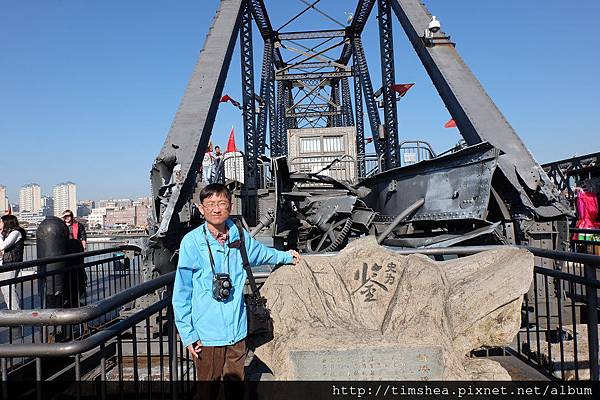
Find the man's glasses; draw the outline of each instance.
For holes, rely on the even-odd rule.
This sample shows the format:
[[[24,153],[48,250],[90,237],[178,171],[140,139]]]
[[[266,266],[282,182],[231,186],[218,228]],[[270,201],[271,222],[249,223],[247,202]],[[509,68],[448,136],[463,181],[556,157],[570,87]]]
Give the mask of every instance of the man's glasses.
[[[231,204],[227,201],[221,201],[217,202],[210,202],[202,203],[203,207],[207,209],[214,209],[218,207],[218,208],[222,209],[226,209]]]
[[[71,218],[73,218],[73,216],[71,215],[67,215],[62,217],[63,220]]]

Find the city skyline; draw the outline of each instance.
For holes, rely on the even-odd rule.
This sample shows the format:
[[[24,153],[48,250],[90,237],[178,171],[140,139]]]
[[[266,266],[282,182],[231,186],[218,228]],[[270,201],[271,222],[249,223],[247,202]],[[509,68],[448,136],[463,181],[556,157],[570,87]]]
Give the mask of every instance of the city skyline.
[[[218,0],[183,1],[172,3],[109,0],[87,4],[71,0],[58,2],[13,2],[6,5],[0,26],[0,36],[14,38],[1,44],[5,60],[0,78],[0,108],[5,112],[0,124],[5,148],[25,151],[9,151],[0,161],[0,170],[11,172],[0,178],[13,203],[22,183],[34,181],[48,189],[61,178],[77,182],[82,198],[149,195],[149,172],[169,130],[217,7]],[[600,83],[595,71],[600,56],[596,49],[594,27],[572,16],[573,4],[564,1],[526,2],[515,0],[492,2],[425,0],[427,6],[456,44],[458,52],[538,162],[544,163],[599,151],[595,106]],[[412,47],[400,33],[394,43],[397,83],[415,82],[414,86],[398,105],[399,140],[423,140],[431,143],[438,154],[453,146],[460,138],[457,129],[443,129],[450,117]],[[240,110],[228,103],[221,103],[214,125],[212,142],[223,147],[233,125],[238,147],[243,148],[243,122]],[[237,47],[232,58],[223,93],[241,102],[240,56]],[[274,26],[279,26],[303,6],[301,2],[269,2],[268,9]],[[377,60],[379,49],[376,17],[373,12],[363,34],[368,60]],[[343,21],[356,4],[339,1],[325,1],[318,7]],[[312,11],[309,18],[302,18],[286,27],[286,31],[322,28],[323,17]],[[600,11],[600,1],[584,0],[576,4],[580,15],[597,15]],[[258,30],[254,29],[254,68],[260,70],[263,50]],[[375,61],[369,67],[375,88],[381,85],[380,65]],[[255,73],[255,87],[259,87],[259,74]],[[393,30],[401,30],[396,20]]]
[[[16,192],[11,196],[8,188],[4,184],[0,183],[0,214],[3,214],[8,208],[8,204],[19,206],[19,212],[26,211],[40,211],[45,205],[45,197],[54,200],[54,189],[58,186],[69,183],[77,185],[77,184],[69,181],[65,181],[52,185],[49,190],[45,192],[41,186],[36,183],[29,183],[18,186]],[[33,187],[31,186],[36,186],[41,189],[39,193],[40,200],[39,207],[31,210],[22,208],[21,200],[23,189]],[[148,194],[144,195],[138,195],[126,196],[120,195],[110,196],[106,196],[95,198],[85,198],[77,199],[76,205],[90,201],[95,203],[125,200],[133,201],[147,198],[151,196]],[[8,203],[4,203],[5,199],[7,199]]]
[[[49,191],[44,191],[42,186],[35,183],[30,183],[17,186],[16,190],[12,194],[7,186],[1,183],[0,184],[0,195],[4,195],[12,205],[19,205],[21,208],[20,195],[21,189],[31,185],[38,185],[41,189],[40,196],[43,202],[43,197],[49,197],[53,198],[53,188],[64,183],[74,183],[70,181],[65,181],[51,185]],[[117,194],[113,196],[103,196],[96,198],[89,198],[83,197],[77,202],[84,201],[108,201],[120,199],[127,199],[129,200],[150,197],[150,194],[135,194],[130,196]],[[0,197],[0,208],[2,212],[6,207],[3,202],[4,197]],[[27,210],[30,211],[38,211],[36,210]]]

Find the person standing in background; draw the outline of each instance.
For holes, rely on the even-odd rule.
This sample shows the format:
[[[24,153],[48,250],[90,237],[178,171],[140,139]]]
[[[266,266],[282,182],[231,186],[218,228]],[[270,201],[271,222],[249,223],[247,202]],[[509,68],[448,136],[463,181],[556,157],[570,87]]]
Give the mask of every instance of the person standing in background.
[[[211,183],[223,183],[225,182],[223,165],[224,161],[223,154],[219,146],[215,146],[214,160],[213,171],[213,178]]]
[[[77,241],[77,252],[81,252],[86,251],[87,247],[87,234],[84,226],[79,222],[75,220],[73,212],[70,210],[65,210],[62,215],[63,220],[69,229],[69,238],[73,240]]]
[[[85,293],[87,282],[87,275],[84,268],[77,268],[66,273],[64,279],[65,286],[64,290],[65,298],[64,296],[65,307],[80,307],[80,296]],[[70,210],[65,210],[62,215],[63,220],[69,229],[69,240],[67,246],[69,254],[85,252],[87,248],[87,234],[84,226],[74,218],[74,213]],[[71,259],[67,263],[67,267],[83,266],[86,257],[81,256]]]
[[[214,157],[212,153],[212,143],[209,143],[203,158],[202,165],[202,179],[205,183],[209,184],[211,182],[213,170],[214,161]]]
[[[214,154],[215,159],[221,159],[223,155],[219,146],[215,146],[215,156]]]
[[[26,237],[26,231],[19,226],[18,219],[13,215],[5,215],[0,218],[0,267],[8,263],[23,262],[24,245]],[[0,287],[3,296],[8,309],[16,310],[20,310],[19,302],[19,298],[16,290],[15,285],[6,285]],[[19,272],[19,270],[13,271],[0,272],[0,281],[16,278]]]

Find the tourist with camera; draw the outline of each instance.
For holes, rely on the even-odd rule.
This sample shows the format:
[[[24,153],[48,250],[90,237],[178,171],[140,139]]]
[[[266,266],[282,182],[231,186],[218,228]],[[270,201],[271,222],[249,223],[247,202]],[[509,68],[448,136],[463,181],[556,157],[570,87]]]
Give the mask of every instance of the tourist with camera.
[[[201,191],[199,209],[207,222],[185,235],[181,243],[172,299],[176,325],[183,344],[193,356],[198,380],[207,381],[229,380],[238,381],[244,380],[244,363],[247,353],[245,340],[248,332],[247,321],[247,310],[243,293],[247,275],[244,265],[244,258],[250,266],[288,264],[297,264],[300,258],[296,251],[283,252],[267,247],[251,237],[249,233],[229,218],[232,206],[231,194],[223,184],[208,184]]]

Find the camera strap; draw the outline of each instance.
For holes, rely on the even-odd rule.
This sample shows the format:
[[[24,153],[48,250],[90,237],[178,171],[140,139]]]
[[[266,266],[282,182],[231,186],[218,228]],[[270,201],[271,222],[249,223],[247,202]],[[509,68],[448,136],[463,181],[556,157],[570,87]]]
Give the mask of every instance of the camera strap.
[[[246,270],[251,289],[256,298],[260,298],[260,293],[255,281],[250,265],[246,249],[245,242],[244,233],[244,229],[242,225],[239,220],[236,220],[235,223],[239,233],[241,243],[239,247],[242,259],[243,264],[243,268]]]
[[[205,239],[208,250],[210,263],[213,276],[216,276],[215,265],[215,263],[210,244],[208,238],[208,233],[205,225],[204,227]],[[227,265],[227,273],[229,273],[229,265]]]

